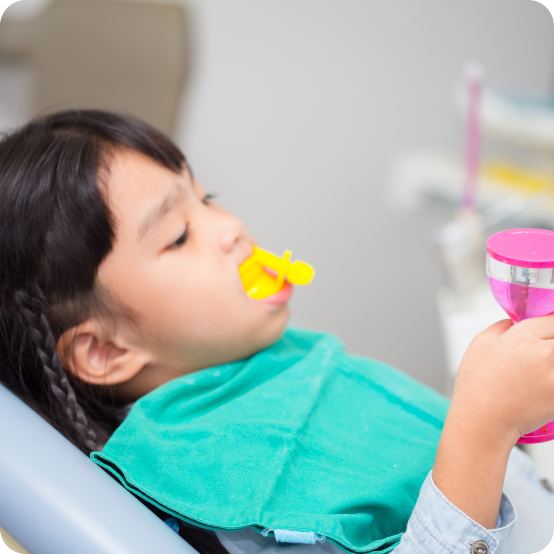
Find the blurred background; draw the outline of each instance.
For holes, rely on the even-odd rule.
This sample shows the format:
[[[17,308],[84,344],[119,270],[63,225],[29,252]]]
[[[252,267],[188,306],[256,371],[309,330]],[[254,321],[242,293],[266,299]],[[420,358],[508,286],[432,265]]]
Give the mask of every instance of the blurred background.
[[[294,324],[337,333],[350,352],[382,359],[440,391],[448,393],[460,356],[474,334],[505,314],[492,301],[484,280],[484,238],[501,228],[530,225],[554,229],[554,157],[554,26],[545,7],[530,0],[199,0],[167,2],[116,0],[23,0],[9,7],[0,24],[0,131],[6,131],[36,115],[63,108],[92,107],[116,109],[137,115],[171,135],[184,151],[199,181],[223,206],[240,216],[263,247],[281,254],[285,249],[317,268],[313,285],[296,289],[292,303]],[[444,228],[456,217],[467,173],[466,148],[468,105],[466,64],[471,60],[482,67],[480,105],[481,142],[475,211],[490,210],[470,240],[480,260],[472,290],[459,292],[451,275],[467,265],[463,256],[453,263],[446,253]]]

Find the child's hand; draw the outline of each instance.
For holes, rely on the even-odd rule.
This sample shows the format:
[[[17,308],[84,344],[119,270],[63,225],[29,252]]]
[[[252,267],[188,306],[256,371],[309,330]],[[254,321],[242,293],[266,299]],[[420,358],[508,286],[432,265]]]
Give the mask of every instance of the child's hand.
[[[436,485],[450,501],[475,521],[488,529],[494,529],[497,521],[506,469],[511,450],[521,435],[535,430],[554,418],[554,315],[526,320],[514,326],[508,319],[498,322],[476,336],[464,356],[459,368],[452,401],[442,433],[433,470],[433,478]]]
[[[473,432],[486,436],[494,443],[504,441],[513,446],[522,435],[535,430],[554,418],[554,315],[525,320],[514,326],[510,320],[499,321],[475,337],[463,358],[458,371],[449,417]]]

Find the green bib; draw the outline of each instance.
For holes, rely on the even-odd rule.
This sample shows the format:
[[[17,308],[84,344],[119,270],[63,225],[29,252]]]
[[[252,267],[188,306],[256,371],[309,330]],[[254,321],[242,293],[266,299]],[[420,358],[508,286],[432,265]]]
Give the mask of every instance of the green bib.
[[[127,418],[111,437],[101,453],[93,452],[90,458],[117,477],[128,490],[171,515],[198,526],[222,532],[250,527],[260,532],[274,529],[317,533],[347,552],[387,552],[396,547],[411,515],[425,477],[432,467],[448,405],[446,398],[381,362],[345,354],[342,343],[332,335],[289,329],[278,343],[246,360],[195,372],[164,384],[136,402]]]

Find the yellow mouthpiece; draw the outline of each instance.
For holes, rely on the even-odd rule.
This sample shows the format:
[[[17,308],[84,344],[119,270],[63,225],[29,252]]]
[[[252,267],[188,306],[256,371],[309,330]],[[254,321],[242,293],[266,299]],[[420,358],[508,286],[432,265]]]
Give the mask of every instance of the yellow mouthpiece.
[[[309,265],[300,261],[290,262],[291,251],[286,251],[282,258],[260,248],[254,246],[254,254],[239,267],[239,273],[245,290],[248,296],[255,299],[262,299],[270,296],[280,291],[285,285],[285,279],[292,284],[304,285],[309,284],[314,275],[314,269]],[[264,267],[277,273],[275,277],[269,274]]]

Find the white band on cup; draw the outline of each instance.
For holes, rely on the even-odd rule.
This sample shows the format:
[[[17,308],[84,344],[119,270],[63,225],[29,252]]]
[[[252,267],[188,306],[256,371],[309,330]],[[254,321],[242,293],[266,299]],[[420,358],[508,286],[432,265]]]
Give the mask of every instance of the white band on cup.
[[[487,276],[503,282],[516,284],[533,288],[554,289],[554,268],[528,268],[515,266],[501,262],[493,258],[487,252],[486,261],[486,270]]]

